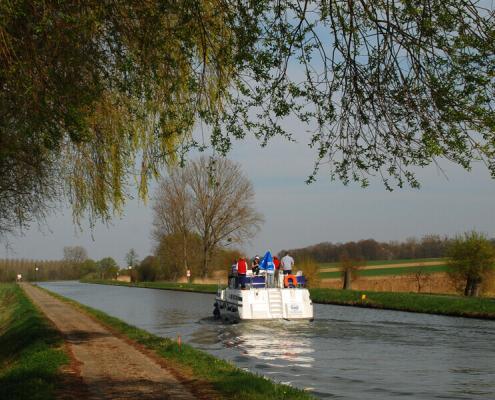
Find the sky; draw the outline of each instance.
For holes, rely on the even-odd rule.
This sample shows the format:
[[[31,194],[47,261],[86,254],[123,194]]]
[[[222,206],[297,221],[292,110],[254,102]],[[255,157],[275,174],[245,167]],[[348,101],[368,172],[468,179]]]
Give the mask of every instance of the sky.
[[[315,154],[302,139],[297,143],[291,143],[281,138],[274,139],[263,149],[254,138],[235,142],[228,157],[240,163],[245,174],[252,182],[256,193],[255,206],[264,216],[265,220],[259,235],[241,247],[250,257],[270,250],[274,252],[289,248],[296,248],[327,241],[341,242],[371,238],[381,241],[403,240],[409,237],[420,237],[426,234],[454,235],[475,229],[495,238],[495,183],[484,166],[476,164],[471,172],[446,162],[440,164],[447,176],[433,166],[417,171],[422,186],[420,190],[407,187],[389,192],[378,179],[371,179],[371,186],[363,190],[358,184],[345,186],[338,181],[331,182],[323,167],[316,183],[308,185],[304,182],[312,171]],[[49,217],[46,226],[33,226],[20,237],[10,237],[8,247],[0,244],[0,258],[62,259],[64,246],[84,246],[90,257],[97,260],[110,255],[123,267],[126,253],[133,247],[141,259],[152,253],[153,243],[151,238],[152,216],[151,203],[145,204],[141,201],[133,200],[128,202],[121,216],[114,219],[110,225],[98,224],[92,231],[85,225],[82,231],[73,225],[70,208]],[[154,192],[155,183],[149,192]]]

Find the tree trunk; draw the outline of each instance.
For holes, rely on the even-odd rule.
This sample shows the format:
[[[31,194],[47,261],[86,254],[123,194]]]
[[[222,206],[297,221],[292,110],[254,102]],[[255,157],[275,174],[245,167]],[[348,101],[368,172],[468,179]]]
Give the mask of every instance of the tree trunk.
[[[465,297],[466,296],[471,296],[471,293],[472,281],[471,277],[468,277],[467,280],[464,292]]]
[[[480,296],[479,295],[480,289],[480,284],[477,282],[475,282],[472,289],[471,296],[476,297]]]
[[[204,247],[203,250],[203,261],[202,278],[205,279],[207,278],[208,274],[208,261],[209,263],[208,257],[209,259],[209,253],[208,248]]]
[[[471,296],[476,297],[478,297],[480,292],[481,285],[482,279],[481,277],[476,277],[472,279],[471,294]]]
[[[350,269],[346,269],[344,272],[344,278],[343,289],[348,290],[352,289],[351,288],[352,279],[351,274],[352,271]]]
[[[186,275],[187,280],[190,284],[192,278],[188,277],[187,276],[188,269],[187,254],[187,237],[185,232],[183,232],[183,254],[184,266],[184,270]]]
[[[482,279],[479,277],[468,277],[464,293],[465,296],[474,297],[478,297],[480,292],[481,285]]]

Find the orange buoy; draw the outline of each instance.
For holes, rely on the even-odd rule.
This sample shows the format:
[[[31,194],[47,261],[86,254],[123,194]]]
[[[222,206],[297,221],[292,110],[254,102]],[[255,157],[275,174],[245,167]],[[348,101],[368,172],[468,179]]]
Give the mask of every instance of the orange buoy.
[[[293,281],[292,282],[293,287],[297,287],[297,279],[295,275],[289,274],[285,276],[284,281],[284,287],[288,288],[289,286],[289,281]]]

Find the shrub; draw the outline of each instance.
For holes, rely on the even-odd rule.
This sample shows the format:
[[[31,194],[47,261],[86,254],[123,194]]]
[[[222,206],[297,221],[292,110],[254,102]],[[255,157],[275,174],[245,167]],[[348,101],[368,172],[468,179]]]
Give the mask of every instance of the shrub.
[[[294,266],[296,270],[301,270],[306,278],[308,287],[313,288],[319,287],[320,283],[319,268],[318,264],[311,258],[304,258]]]

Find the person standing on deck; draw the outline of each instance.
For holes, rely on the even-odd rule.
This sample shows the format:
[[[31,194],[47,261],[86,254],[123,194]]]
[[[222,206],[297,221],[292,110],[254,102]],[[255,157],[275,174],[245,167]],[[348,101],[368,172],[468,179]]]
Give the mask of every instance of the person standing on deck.
[[[274,287],[274,277],[275,269],[273,259],[270,251],[267,251],[265,255],[261,261],[259,266],[260,270],[261,270],[265,271],[266,281],[266,287],[270,288]]]
[[[275,282],[277,282],[277,286],[280,287],[280,278],[279,280],[280,271],[279,273],[280,267],[280,261],[278,257],[277,256],[273,256],[273,261],[275,269],[275,274],[274,279],[275,277]]]
[[[285,255],[281,260],[281,265],[283,269],[283,274],[286,275],[292,274],[292,269],[294,265],[294,259],[290,256],[288,252],[287,251]]]
[[[236,266],[238,277],[238,282],[240,283],[241,287],[241,288],[245,288],[246,275],[247,271],[247,263],[245,259],[243,258],[239,258],[236,264]]]
[[[253,275],[259,275],[259,267],[260,257],[257,255],[256,255],[253,261],[252,265],[252,269]]]

